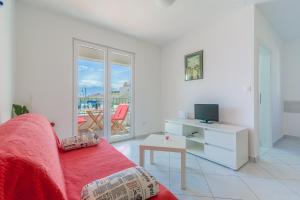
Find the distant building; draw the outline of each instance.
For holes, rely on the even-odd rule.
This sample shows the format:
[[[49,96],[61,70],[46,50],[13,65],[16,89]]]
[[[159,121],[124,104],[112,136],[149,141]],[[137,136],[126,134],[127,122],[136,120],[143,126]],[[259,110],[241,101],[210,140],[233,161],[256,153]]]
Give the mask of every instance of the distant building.
[[[125,82],[121,88],[120,86],[120,97],[125,98],[125,97],[129,97],[130,95],[130,84],[127,82]]]

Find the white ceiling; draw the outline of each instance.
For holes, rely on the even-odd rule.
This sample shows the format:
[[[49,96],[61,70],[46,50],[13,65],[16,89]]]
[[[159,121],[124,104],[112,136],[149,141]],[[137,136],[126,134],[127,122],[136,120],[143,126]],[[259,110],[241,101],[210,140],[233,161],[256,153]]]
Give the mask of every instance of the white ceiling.
[[[172,6],[167,8],[159,7],[156,5],[155,0],[19,0],[43,7],[51,10],[94,23],[100,26],[136,37],[159,45],[163,45],[187,33],[205,26],[235,9],[253,2],[260,2],[266,0],[176,0]]]
[[[300,38],[300,0],[279,0],[270,2],[263,3],[258,5],[259,9],[263,12],[263,14],[273,26],[274,28],[284,40],[292,40],[298,38]]]

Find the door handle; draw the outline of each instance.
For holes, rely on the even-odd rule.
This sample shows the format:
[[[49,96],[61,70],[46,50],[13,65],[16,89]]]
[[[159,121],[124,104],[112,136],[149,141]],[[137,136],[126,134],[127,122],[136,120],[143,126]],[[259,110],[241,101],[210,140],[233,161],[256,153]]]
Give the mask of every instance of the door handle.
[[[259,102],[261,105],[262,101],[262,94],[260,92],[259,97]]]

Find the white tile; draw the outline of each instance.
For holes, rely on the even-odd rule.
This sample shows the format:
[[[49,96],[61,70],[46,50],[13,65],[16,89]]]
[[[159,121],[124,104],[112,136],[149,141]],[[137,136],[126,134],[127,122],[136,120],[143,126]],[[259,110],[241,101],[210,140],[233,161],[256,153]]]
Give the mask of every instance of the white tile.
[[[227,198],[214,198],[214,200],[233,200],[235,199]]]
[[[180,159],[181,156],[180,153],[171,152],[170,155],[171,158],[175,158]],[[189,153],[186,153],[186,159],[192,159],[199,158],[199,157]]]
[[[282,147],[280,148],[275,147],[270,149],[267,153],[261,156],[261,161],[264,161],[268,163],[280,163],[300,165],[300,158],[299,153],[300,155],[300,149],[299,145],[300,143],[298,143],[298,148],[287,146],[283,148]]]
[[[259,163],[249,163],[240,169],[238,172],[201,158],[188,153],[186,162],[187,166],[187,190],[181,190],[180,183],[180,154],[176,153],[160,152],[154,151],[154,164],[150,166],[150,159],[149,152],[146,150],[145,161],[145,168],[164,185],[177,195],[179,199],[190,200],[198,199],[203,200],[230,200],[243,199],[243,200],[260,198],[258,200],[289,200],[300,199],[300,155],[299,142],[284,140],[274,148],[268,150],[263,150],[260,159]],[[112,144],[122,153],[137,164],[139,163],[139,144],[143,139],[136,139]],[[215,196],[212,198],[211,190]]]
[[[270,149],[267,154],[268,154],[275,157],[281,157],[279,156],[284,155],[290,152],[285,149],[283,149],[274,147]]]
[[[300,148],[299,143],[300,145],[300,140],[294,141],[287,138],[286,138],[282,140],[274,147],[269,149],[270,150],[261,154],[260,153],[261,160],[268,163],[276,163],[295,164],[300,164],[300,157],[298,156],[300,153]]]
[[[261,177],[270,178],[272,177],[266,170],[256,163],[253,163],[249,162],[237,171],[237,175],[242,176],[246,176]]]
[[[251,177],[242,177],[242,178],[246,183],[258,197],[259,199],[264,200],[299,200],[299,196],[295,195],[295,194],[290,192],[285,186],[281,184],[278,180],[272,179],[257,178]]]
[[[170,176],[170,188],[173,193],[178,194],[184,195],[199,196],[205,196],[210,197],[211,195],[209,188],[205,180],[204,176],[200,174],[186,173],[186,189],[184,190],[181,189],[181,178],[180,173],[171,171]]]
[[[272,156],[268,154],[266,154],[261,156],[260,157],[259,162],[262,163],[283,163],[282,161],[277,158]]]
[[[201,170],[200,165],[196,159],[195,158],[193,159],[186,159],[186,172],[191,173],[202,173]],[[172,158],[170,160],[170,170],[173,171],[180,172],[181,168],[181,159],[173,158]]]
[[[145,158],[145,163],[144,168],[148,170],[165,171],[169,171],[170,166],[169,163],[169,158],[155,157],[154,158],[154,162],[152,165],[150,162],[150,158],[151,157],[147,156]]]
[[[300,145],[299,147],[300,141],[300,139],[298,138],[284,138],[283,140],[279,141],[273,149],[281,151],[287,153],[295,153],[299,154],[300,150]]]
[[[280,180],[280,182],[286,186],[289,190],[294,192],[295,193],[299,196],[299,200],[300,198],[300,181],[296,180]]]
[[[211,175],[205,175],[210,188],[212,192],[214,197],[223,198],[241,199],[246,200],[257,200],[256,196],[254,194],[244,182],[237,176],[231,176]]]
[[[215,163],[204,159],[198,158],[198,163],[199,161],[200,167],[201,169],[204,174],[211,174],[228,175],[236,175],[236,173],[235,171],[231,169]]]
[[[139,163],[139,158],[137,149],[130,143],[127,144],[123,142],[121,143],[114,143],[113,146],[120,152],[125,156],[132,161],[137,164]]]
[[[197,196],[183,195],[176,195],[176,197],[180,200],[214,200],[214,198],[210,197],[201,197]]]
[[[139,165],[139,157],[136,155],[132,155],[126,156],[125,154],[126,157],[136,164]]]
[[[137,152],[138,148],[135,145],[129,142],[127,143],[121,142],[123,143],[114,143],[113,146],[119,151],[125,155],[134,154],[138,154],[138,150]]]
[[[298,155],[295,155],[291,153],[286,153],[282,155],[278,155],[280,156],[276,157],[285,163],[288,164],[296,164],[300,165],[300,151]]]
[[[162,158],[169,159],[170,155],[170,152],[162,151],[153,151],[154,157],[155,158]],[[150,152],[151,151],[147,150],[145,152],[145,157],[150,158]]]
[[[138,152],[136,148],[129,145],[119,145],[114,147],[116,148],[116,149],[125,155],[136,154],[138,154]]]
[[[169,173],[170,172],[164,172],[152,170],[147,170],[150,174],[156,178],[159,182],[168,188],[170,188]]]
[[[300,165],[288,165],[295,170],[300,172]]]
[[[284,164],[275,164],[259,163],[261,167],[262,167],[266,170],[274,177],[280,179],[295,179],[300,180],[300,171],[297,171],[293,169],[293,168],[288,165]]]
[[[260,155],[263,155],[267,153],[270,149],[271,148],[268,148],[260,147],[259,151]]]

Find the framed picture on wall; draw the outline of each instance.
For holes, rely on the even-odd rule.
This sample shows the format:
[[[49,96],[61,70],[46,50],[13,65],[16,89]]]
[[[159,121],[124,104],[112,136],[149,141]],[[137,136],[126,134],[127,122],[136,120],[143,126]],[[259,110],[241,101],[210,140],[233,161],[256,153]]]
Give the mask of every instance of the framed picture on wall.
[[[197,52],[189,54],[185,56],[185,80],[187,81],[192,80],[203,79],[203,50]]]

